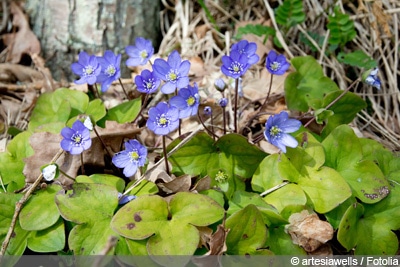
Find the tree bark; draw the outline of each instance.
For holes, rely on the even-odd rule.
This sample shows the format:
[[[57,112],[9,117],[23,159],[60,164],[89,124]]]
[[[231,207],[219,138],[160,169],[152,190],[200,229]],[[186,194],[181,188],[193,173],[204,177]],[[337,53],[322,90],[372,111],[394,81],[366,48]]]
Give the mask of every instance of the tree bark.
[[[80,51],[85,51],[91,54],[102,55],[108,49],[114,52],[123,54],[122,66],[122,76],[127,75],[128,71],[124,63],[127,57],[124,50],[126,46],[134,44],[135,38],[140,36],[152,40],[153,44],[157,49],[161,39],[159,14],[160,0],[40,0],[26,0],[25,10],[30,17],[32,29],[41,42],[42,50],[42,55],[51,71],[54,79],[61,81],[72,81],[77,78],[72,72],[70,68],[71,63],[75,62]]]

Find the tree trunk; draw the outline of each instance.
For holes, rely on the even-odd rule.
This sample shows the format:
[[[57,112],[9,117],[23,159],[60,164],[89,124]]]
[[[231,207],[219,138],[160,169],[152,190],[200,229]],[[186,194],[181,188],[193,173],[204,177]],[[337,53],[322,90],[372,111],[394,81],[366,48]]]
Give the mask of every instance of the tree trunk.
[[[160,1],[156,0],[39,0],[26,0],[25,10],[30,17],[33,30],[41,42],[42,50],[42,55],[51,70],[54,80],[61,80],[72,81],[77,78],[70,69],[70,65],[77,60],[78,53],[83,50],[91,54],[102,55],[106,49],[123,54],[121,66],[123,76],[129,72],[124,63],[127,57],[124,51],[126,46],[134,43],[135,38],[140,36],[152,40],[153,44],[157,49],[161,38],[159,22]]]

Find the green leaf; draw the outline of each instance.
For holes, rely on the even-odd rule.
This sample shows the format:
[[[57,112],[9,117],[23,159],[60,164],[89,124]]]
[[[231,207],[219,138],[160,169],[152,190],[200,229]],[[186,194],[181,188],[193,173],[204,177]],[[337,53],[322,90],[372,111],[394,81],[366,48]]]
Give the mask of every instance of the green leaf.
[[[104,120],[108,120],[115,121],[119,123],[123,123],[132,122],[138,115],[140,111],[141,107],[141,101],[140,97],[135,99],[122,103],[108,110],[108,112]]]
[[[91,176],[81,175],[76,177],[76,182],[79,183],[90,183],[103,184],[108,185],[114,188],[119,192],[121,192],[124,190],[125,184],[124,180],[116,176],[108,174],[92,174]]]
[[[348,42],[354,39],[357,34],[354,26],[354,22],[351,20],[349,15],[341,13],[339,6],[335,6],[334,13],[328,17],[328,21],[327,27],[330,31],[330,35],[328,40],[329,44],[334,44],[344,46]]]
[[[307,197],[301,187],[295,184],[288,184],[270,193],[264,197],[264,201],[274,207],[280,212],[285,208],[289,206],[296,205],[305,205],[307,202]]]
[[[218,204],[207,196],[185,192],[178,192],[171,200],[169,204],[162,198],[156,195],[152,196],[140,196],[134,201],[130,202],[124,206],[117,212],[112,220],[111,225],[114,230],[121,235],[131,239],[138,240],[149,238],[147,244],[147,249],[150,255],[193,255],[197,247],[200,238],[198,230],[194,225],[199,226],[205,226],[216,222],[222,219],[224,215],[224,209]]]
[[[366,205],[356,204],[364,207],[364,212],[361,214],[361,207],[356,210],[350,205],[348,212],[343,218],[339,228],[340,236],[340,243],[348,249],[355,248],[355,255],[395,255],[398,250],[398,239],[393,231],[394,230],[400,229],[400,193],[397,186],[391,188],[390,194],[384,199],[377,203],[371,205],[365,204]],[[356,237],[356,240],[349,240],[346,236]]]
[[[363,238],[358,236],[357,225],[360,219],[364,212],[364,207],[359,203],[355,202],[355,203],[349,206],[342,219],[339,226],[338,235],[338,240],[348,251],[355,247],[359,238]]]
[[[261,213],[255,205],[251,204],[238,211],[229,217],[226,221],[226,228],[230,230],[227,236],[226,241],[227,248],[227,253],[231,255],[238,255],[255,254],[258,248],[262,248],[266,241],[267,235],[267,229],[264,223]]]
[[[95,99],[91,101],[90,101],[86,110],[85,113],[86,114],[90,116],[94,123],[98,121],[103,118],[106,114],[106,110],[104,104],[101,99]]]
[[[276,255],[306,255],[306,252],[299,246],[293,243],[291,236],[287,233],[285,231],[284,226],[281,226],[277,227],[269,228],[269,237],[266,244],[275,254]]]
[[[377,62],[374,60],[362,50],[357,50],[355,51],[350,53],[344,54],[346,53],[340,52],[337,56],[337,58],[340,63],[342,63],[361,68],[370,69],[377,67]]]
[[[314,104],[322,100],[329,92],[340,91],[336,84],[329,78],[324,76],[322,68],[318,62],[312,56],[304,56],[302,57],[296,57],[290,60],[296,71],[288,75],[285,81],[284,88],[285,89],[286,101],[289,109],[301,111],[305,112],[309,110],[309,106],[311,106],[315,109],[321,108],[321,106],[314,106]]]
[[[243,35],[249,34],[253,34],[261,37],[264,36],[264,43],[269,36],[275,36],[276,31],[275,30],[274,28],[267,26],[259,24],[254,24],[256,25],[250,24],[245,25],[247,26],[240,27],[237,29],[237,33],[235,37],[235,38],[240,39],[241,39]]]
[[[103,250],[111,236],[118,236],[110,227],[110,222],[114,212],[118,205],[118,193],[116,189],[108,185],[101,184],[79,183],[74,183],[71,190],[64,194],[61,192],[56,195],[55,200],[61,214],[64,219],[78,224],[71,231],[68,238],[69,248],[73,250],[75,255],[97,255]],[[113,253],[114,249],[109,252]]]
[[[263,159],[256,170],[251,181],[252,189],[257,192],[263,192],[280,184],[284,181],[285,177],[281,176],[278,170],[278,165],[281,159],[279,154],[271,154]]]
[[[379,168],[375,163],[369,160],[363,160],[362,147],[358,138],[350,127],[346,125],[343,125],[336,128],[322,143],[326,152],[326,165],[337,170],[350,186],[352,189],[354,197],[355,196],[365,203],[375,203],[386,197],[390,185]]]
[[[129,195],[141,196],[144,195],[151,195],[155,194],[159,192],[159,190],[156,184],[152,182],[145,179],[143,180],[129,192]],[[125,187],[128,188],[137,181],[132,181]]]
[[[316,121],[318,124],[322,124],[330,117],[334,115],[334,112],[331,110],[326,110],[325,108],[321,108],[321,109],[316,110],[314,114],[316,119]]]
[[[351,189],[343,178],[338,172],[333,169],[324,166],[318,169],[319,170],[306,166],[305,167],[305,175],[300,178],[298,183],[308,196],[311,200],[314,206],[316,212],[321,213],[325,213],[330,211],[339,205],[352,195]]]
[[[89,99],[87,95],[83,92],[72,90],[65,88],[60,88],[53,92],[45,93],[40,96],[32,113],[28,127],[29,130],[32,131],[39,127],[40,128],[48,124],[56,122],[60,122],[64,123],[68,121],[68,119],[84,113],[88,107]],[[61,129],[54,129],[53,133],[57,133]],[[47,126],[46,129],[50,129]]]
[[[11,222],[14,215],[15,207],[17,201],[19,201],[22,195],[17,194],[1,193],[0,196],[0,242],[3,243],[5,239],[7,233],[11,225]],[[21,228],[17,220],[10,242],[4,255],[12,255],[16,256],[19,255],[23,255],[27,244],[27,239],[29,232]]]
[[[59,212],[56,205],[54,201],[55,196],[62,188],[60,185],[52,184],[43,189],[36,192],[35,195],[31,196],[27,203],[24,206],[21,211],[19,218],[21,227],[26,230],[32,231],[39,230],[43,230],[55,224],[58,220],[60,216]]]
[[[65,246],[65,232],[63,220],[59,219],[56,224],[44,230],[31,232],[31,233],[28,239],[28,248],[33,251],[43,253],[51,252],[55,252],[63,250]]]
[[[327,123],[321,134],[323,138],[325,137],[338,126],[342,124],[347,124],[353,121],[359,111],[366,107],[366,102],[362,98],[355,94],[348,91],[343,97],[339,99],[336,103],[329,108],[334,114],[327,119]],[[337,98],[342,92],[341,91],[337,91],[328,94],[324,97],[322,106],[325,107]]]
[[[258,194],[242,191],[236,191],[233,195],[232,199],[229,202],[229,208],[227,212],[228,217],[234,213],[242,209],[248,205],[251,204],[255,205],[261,213],[264,223],[269,226],[274,225],[278,225],[288,223],[278,212],[274,207],[266,203]]]
[[[12,187],[8,187],[8,191],[13,191],[22,188],[25,184],[25,176],[23,175],[24,163],[23,159],[30,156],[34,153],[29,143],[29,139],[32,133],[27,132],[23,132],[12,139],[7,146],[7,151],[0,153],[0,173],[3,185],[11,184],[12,182]]]

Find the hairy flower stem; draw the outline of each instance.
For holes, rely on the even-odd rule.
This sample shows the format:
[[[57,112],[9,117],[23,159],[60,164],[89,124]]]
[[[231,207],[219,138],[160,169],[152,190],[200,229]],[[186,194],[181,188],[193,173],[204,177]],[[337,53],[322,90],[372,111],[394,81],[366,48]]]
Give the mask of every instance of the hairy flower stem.
[[[235,81],[235,93],[234,110],[234,132],[237,133],[238,133],[238,120],[237,116],[238,102],[238,95],[239,83],[239,79],[238,77]]]
[[[163,151],[165,163],[165,166],[167,174],[170,175],[170,172],[168,163],[168,159],[166,147],[166,138],[164,134],[162,138],[163,146]]]
[[[130,100],[128,93],[127,93],[121,80],[121,78],[118,79],[118,80],[124,93],[128,100]]]
[[[335,99],[324,108],[327,110],[340,100],[350,89],[360,81],[361,81],[361,78],[358,78],[350,84],[348,88],[347,88]],[[309,120],[304,126],[306,128],[315,120],[315,116]]]
[[[142,114],[145,107],[147,103],[149,96],[149,94],[145,94],[143,102],[140,110],[137,116],[132,123],[133,124],[135,124],[136,123],[138,119],[141,115]],[[142,95],[143,97],[143,94]]]
[[[214,140],[216,139],[214,138],[218,138],[218,136],[206,126],[199,113],[199,111],[197,114],[200,122],[206,131],[211,135],[212,135]]]
[[[80,169],[81,167],[81,174],[84,175],[85,175],[85,172],[83,160],[83,151],[80,155],[81,164]]]
[[[101,98],[98,92],[97,84],[91,85],[87,84],[88,88],[89,91],[93,93],[94,97],[97,98],[101,99]]]
[[[225,107],[221,108],[223,109],[223,126],[224,136],[226,133],[226,109]]]
[[[275,75],[271,74],[271,76],[269,88],[267,95],[263,103],[259,108],[258,113],[259,113],[267,102],[269,98],[272,87],[273,77]]]
[[[67,178],[75,181],[75,178],[72,177],[60,169],[59,168],[59,172]]]
[[[6,236],[2,244],[1,250],[0,252],[0,256],[5,255],[8,246],[12,237],[15,232],[14,232],[20,211],[21,211],[23,206],[29,198],[32,193],[36,190],[39,184],[43,178],[43,173],[41,172],[37,179],[35,181],[26,192],[19,201],[17,201],[15,205],[15,209],[13,217],[11,221],[11,224],[9,228]],[[50,163],[51,164],[55,163],[60,156],[64,153],[64,149],[60,149],[58,153],[53,158]],[[4,257],[0,257],[0,264],[1,266],[1,262]]]
[[[103,139],[99,134],[96,129],[94,125],[93,130],[95,133],[97,137],[98,137],[107,153],[110,158],[112,158],[112,155],[105,143]]]

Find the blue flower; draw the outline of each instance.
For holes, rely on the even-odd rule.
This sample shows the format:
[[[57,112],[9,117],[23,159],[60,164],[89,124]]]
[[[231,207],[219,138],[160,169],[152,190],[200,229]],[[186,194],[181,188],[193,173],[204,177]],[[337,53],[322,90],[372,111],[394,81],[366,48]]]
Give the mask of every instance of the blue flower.
[[[248,64],[252,64],[251,65],[256,63],[259,61],[259,57],[256,53],[257,47],[256,43],[252,42],[248,42],[247,40],[242,40],[237,43],[233,44],[231,48],[231,51],[236,50],[241,54],[245,54],[247,56],[248,60]]]
[[[227,98],[221,98],[218,102],[219,106],[223,108],[225,108],[227,106],[228,100]]]
[[[241,54],[239,51],[235,50],[231,51],[231,52],[230,56],[223,56],[221,60],[222,60],[223,66],[222,64],[221,70],[225,75],[233,78],[236,79],[243,75],[247,70],[250,66],[250,64],[248,64],[248,58],[246,54]]]
[[[60,144],[63,150],[68,152],[73,155],[79,154],[86,150],[90,148],[92,141],[90,137],[90,131],[80,120],[76,120],[72,126],[72,128],[66,127],[62,129],[61,134],[64,138]]]
[[[166,135],[178,128],[179,124],[179,112],[178,108],[171,106],[171,107],[165,102],[160,102],[154,107],[150,108],[148,113],[149,117],[147,121],[146,126],[157,135]]]
[[[101,85],[101,91],[104,92],[108,89],[112,82],[119,79],[121,74],[120,69],[121,56],[120,54],[116,55],[111,51],[110,50],[106,50],[103,57],[98,57],[98,61],[101,67],[101,72],[97,77],[97,82],[102,84]]]
[[[284,111],[280,113],[269,117],[265,125],[266,128],[264,132],[264,135],[268,142],[279,148],[283,153],[286,153],[286,146],[294,148],[299,144],[295,138],[288,134],[297,131],[301,126],[301,121],[294,119],[288,119],[288,113]]]
[[[176,106],[179,110],[179,117],[180,119],[189,117],[197,114],[199,103],[200,105],[200,97],[198,93],[198,87],[196,83],[195,83],[193,87],[189,85],[187,88],[183,88],[179,90],[178,95],[171,98],[169,102],[171,106]]]
[[[266,61],[266,67],[268,71],[272,74],[277,75],[283,75],[287,70],[290,66],[290,62],[287,62],[286,57],[283,55],[277,55],[277,53],[273,50],[271,50],[268,55]]]
[[[215,80],[214,85],[217,90],[221,92],[222,92],[226,89],[227,85],[226,84],[222,78],[219,78]]]
[[[154,53],[154,48],[150,40],[147,40],[141,37],[137,37],[135,40],[135,45],[133,46],[128,46],[124,49],[129,57],[125,64],[128,66],[135,66],[144,65],[147,63]]]
[[[207,115],[208,116],[212,114],[212,108],[209,106],[205,106],[203,111],[204,115]]]
[[[174,93],[175,89],[179,89],[189,86],[189,80],[188,75],[190,68],[190,62],[187,60],[181,61],[181,58],[178,52],[174,50],[168,57],[168,60],[166,61],[163,59],[156,59],[153,66],[154,73],[155,77],[165,81],[166,83],[161,87],[161,91],[165,94]]]
[[[362,77],[365,83],[371,85],[379,90],[380,90],[381,84],[381,82],[379,78],[378,77],[378,73],[379,69],[378,68],[374,68],[374,69],[369,70],[363,73]]]
[[[112,159],[114,165],[119,168],[124,168],[123,173],[126,177],[130,177],[134,175],[137,171],[138,167],[144,166],[147,156],[147,148],[139,143],[136,139],[135,139],[124,142],[125,150],[115,154]]]
[[[137,90],[142,93],[150,94],[156,91],[161,83],[160,79],[156,78],[153,73],[146,69],[141,72],[141,74],[136,76],[135,79],[135,83],[137,86]]]
[[[81,84],[88,83],[89,85],[93,85],[96,81],[97,80],[97,76],[100,74],[101,70],[100,64],[98,62],[97,57],[93,55],[89,56],[85,51],[83,51],[79,53],[78,58],[78,62],[75,62],[71,64],[71,68],[74,74],[79,75],[81,79],[73,81],[77,84]]]

